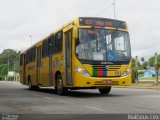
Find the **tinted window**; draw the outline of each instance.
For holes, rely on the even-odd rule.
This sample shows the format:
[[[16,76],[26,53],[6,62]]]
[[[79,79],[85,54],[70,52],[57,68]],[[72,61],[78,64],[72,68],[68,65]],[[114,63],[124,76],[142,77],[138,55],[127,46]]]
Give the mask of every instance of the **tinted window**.
[[[27,51],[26,58],[26,63],[29,63],[35,61],[36,52],[36,48],[34,47],[32,48]]]
[[[54,50],[54,53],[57,53],[62,51],[62,46],[63,32],[61,31],[55,34]]]
[[[54,35],[51,35],[48,40],[48,49],[49,55],[53,54],[54,52]]]
[[[43,58],[48,56],[48,39],[44,41],[43,41],[42,54],[42,56]]]
[[[20,65],[23,65],[23,54],[21,54],[20,57]]]
[[[35,61],[36,55],[36,47],[34,47],[31,49],[31,53],[32,55],[31,60],[32,62]]]

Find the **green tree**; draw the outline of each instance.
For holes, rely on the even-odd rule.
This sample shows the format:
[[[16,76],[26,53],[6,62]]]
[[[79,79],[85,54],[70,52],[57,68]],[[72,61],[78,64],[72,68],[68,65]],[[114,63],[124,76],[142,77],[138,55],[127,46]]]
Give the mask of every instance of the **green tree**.
[[[7,49],[3,50],[3,51],[0,55],[0,76],[3,77],[6,75],[7,75],[8,69],[8,60],[9,62],[9,70],[12,71],[14,71],[12,70],[18,71],[19,61],[20,55],[20,51],[18,51],[11,49]]]
[[[135,59],[133,58],[131,59],[132,65],[132,82],[135,83],[136,75],[136,70],[135,63]]]
[[[144,57],[142,57],[141,60],[142,64],[145,60]]]
[[[149,60],[149,66],[153,67],[155,62],[155,57],[153,56],[154,57],[150,57]]]
[[[146,69],[147,69],[148,65],[149,67],[149,63],[150,62],[146,61],[144,62],[143,63],[143,68]]]
[[[145,60],[143,56],[141,59],[142,65],[141,64],[142,68],[143,70],[144,68],[143,64]]]
[[[150,57],[148,61],[149,62],[149,66],[154,67],[155,65],[155,56],[151,57]],[[160,67],[160,63],[158,63],[158,67]],[[158,59],[160,56],[160,55],[158,55]]]
[[[7,75],[8,70],[8,66],[5,64],[1,64],[0,67],[0,77],[2,78],[6,77],[4,76]]]

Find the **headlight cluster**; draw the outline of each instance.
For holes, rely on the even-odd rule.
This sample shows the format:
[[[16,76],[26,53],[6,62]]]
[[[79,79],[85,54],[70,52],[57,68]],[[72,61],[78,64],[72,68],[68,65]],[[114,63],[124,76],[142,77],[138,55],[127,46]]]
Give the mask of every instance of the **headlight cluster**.
[[[126,69],[126,71],[122,73],[121,77],[122,75],[122,77],[127,75],[131,73],[132,72],[131,68],[127,68],[129,69]]]
[[[90,75],[84,68],[77,66],[75,67],[75,71],[76,71],[86,76],[90,76]]]

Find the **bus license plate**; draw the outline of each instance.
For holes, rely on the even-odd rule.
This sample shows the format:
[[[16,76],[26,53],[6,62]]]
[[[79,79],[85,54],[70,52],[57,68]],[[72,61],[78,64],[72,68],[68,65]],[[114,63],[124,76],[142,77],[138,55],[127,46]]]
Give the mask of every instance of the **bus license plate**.
[[[103,80],[103,83],[107,84],[111,84],[112,82],[112,80]]]

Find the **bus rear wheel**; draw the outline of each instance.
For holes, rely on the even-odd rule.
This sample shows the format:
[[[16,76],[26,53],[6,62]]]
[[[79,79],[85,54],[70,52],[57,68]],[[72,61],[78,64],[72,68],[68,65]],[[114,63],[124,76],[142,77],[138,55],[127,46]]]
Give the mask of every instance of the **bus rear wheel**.
[[[39,86],[36,86],[32,85],[31,76],[30,78],[29,76],[28,81],[29,90],[38,90],[39,88]]]
[[[60,74],[57,75],[56,84],[56,90],[57,94],[62,95],[66,94],[68,91],[68,89],[63,86],[63,83],[62,78]]]
[[[100,95],[101,94],[109,94],[111,90],[111,86],[107,86],[109,87],[99,88]]]
[[[31,80],[29,78],[28,82],[29,90],[32,90],[33,88],[33,86]]]

